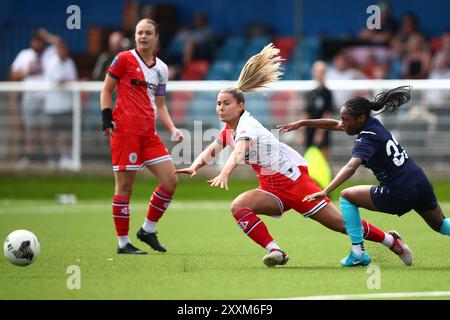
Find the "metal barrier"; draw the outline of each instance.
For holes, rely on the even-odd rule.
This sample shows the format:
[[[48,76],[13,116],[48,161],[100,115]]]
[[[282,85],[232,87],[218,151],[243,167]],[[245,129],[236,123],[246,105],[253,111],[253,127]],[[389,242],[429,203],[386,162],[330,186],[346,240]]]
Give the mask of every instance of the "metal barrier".
[[[75,171],[102,168],[110,169],[109,140],[102,135],[99,96],[103,82],[74,82],[59,86],[49,83],[34,84],[17,82],[0,82],[0,170],[22,170],[26,168],[32,168],[52,170],[71,170]],[[349,81],[328,81],[327,86],[334,94],[338,91],[347,92],[349,96],[373,94],[402,85],[412,85],[412,99],[395,114],[380,119],[386,127],[393,131],[397,139],[407,150],[409,155],[426,167],[446,170],[450,165],[450,80],[353,80]],[[184,161],[191,160],[213,139],[211,131],[206,131],[220,129],[221,125],[215,113],[216,98],[219,90],[236,84],[229,81],[173,81],[168,83],[167,106],[177,127],[184,129],[187,137],[185,144],[190,144],[192,149],[188,157],[183,156]],[[305,94],[316,86],[313,81],[278,81],[261,93],[246,94],[246,108],[270,130],[278,124],[296,120],[305,106]],[[71,117],[53,115],[49,123],[29,130],[29,121],[33,122],[33,118],[27,120],[23,111],[27,108],[25,96],[32,100],[32,104],[38,104],[32,94],[44,96],[54,91],[65,92],[72,105]],[[354,138],[339,132],[333,132],[331,136],[330,149],[330,160],[333,165],[341,165],[349,159]],[[281,140],[289,144],[302,153],[301,136],[298,132],[281,136]],[[175,143],[171,141],[168,132],[158,122],[158,130],[170,150],[178,150]],[[333,111],[335,119],[339,117],[339,108],[335,107]],[[68,148],[67,157],[61,159],[61,151]],[[28,159],[23,158],[27,153],[33,155]],[[66,142],[60,137],[65,134]]]

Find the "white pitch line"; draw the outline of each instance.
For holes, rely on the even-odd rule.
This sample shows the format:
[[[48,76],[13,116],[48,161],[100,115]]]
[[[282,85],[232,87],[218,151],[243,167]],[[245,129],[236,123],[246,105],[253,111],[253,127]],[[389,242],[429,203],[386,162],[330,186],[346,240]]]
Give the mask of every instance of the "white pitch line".
[[[389,293],[360,294],[336,295],[307,296],[272,299],[275,300],[347,300],[370,299],[377,299],[400,298],[406,298],[429,297],[450,297],[450,291],[434,291],[430,292],[411,292]]]

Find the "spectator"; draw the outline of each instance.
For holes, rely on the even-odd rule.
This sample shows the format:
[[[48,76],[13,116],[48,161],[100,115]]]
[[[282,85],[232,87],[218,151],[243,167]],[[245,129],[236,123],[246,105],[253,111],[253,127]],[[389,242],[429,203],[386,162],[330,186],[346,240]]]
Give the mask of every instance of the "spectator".
[[[431,57],[430,53],[426,47],[423,35],[416,33],[409,38],[407,45],[407,51],[404,56],[403,61],[403,79],[426,79],[429,74],[431,66]]]
[[[326,81],[331,80],[347,80],[360,79],[365,78],[363,74],[351,66],[348,55],[345,51],[342,51],[336,55],[333,60],[333,66],[327,70],[326,77],[325,76]],[[349,99],[354,95],[354,92],[347,90],[337,90],[333,92],[334,99],[337,106],[341,106]]]
[[[429,79],[450,79],[450,58],[448,54],[444,51],[439,51],[435,56],[433,60],[433,68],[430,74]],[[426,96],[425,96],[427,104],[430,105],[442,107],[446,105],[450,99],[450,95],[448,90],[426,90]]]
[[[172,42],[168,51],[170,62],[180,65],[185,65],[194,59],[211,59],[212,54],[213,36],[213,32],[209,25],[207,13],[203,11],[196,12],[196,14],[191,26],[187,26],[183,28],[176,34],[174,39]]]
[[[391,8],[389,3],[385,1],[378,2],[378,6],[380,9],[380,29],[369,29],[365,27],[360,33],[359,38],[376,44],[388,45],[394,36],[398,29],[398,25],[396,21],[393,17],[391,13]]]
[[[46,160],[49,161],[49,137],[48,130],[49,120],[44,111],[45,94],[42,92],[24,92],[21,101],[21,116],[23,124],[24,134],[24,149],[22,157],[17,164],[18,168],[22,168],[30,164],[30,161],[41,160],[38,153],[40,149],[44,149]],[[44,67],[49,59],[55,52],[55,46],[60,42],[60,38],[50,33],[45,29],[40,29],[31,35],[30,44],[30,48],[24,49],[17,55],[11,67],[11,80],[16,81],[21,81],[29,83],[40,84],[44,79]],[[13,105],[17,105],[17,99],[13,96]],[[46,42],[54,45],[46,48]]]
[[[437,60],[441,61],[443,55],[448,60],[446,61],[450,61],[450,31],[447,31],[442,34],[441,41],[441,46],[439,50],[437,50],[433,59],[433,67],[435,67],[437,63],[436,59]]]
[[[404,15],[404,17],[400,28],[393,38],[391,44],[393,50],[395,55],[400,58],[406,53],[407,49],[407,43],[410,37],[414,34],[420,32],[420,29],[418,19],[414,13],[410,12]]]
[[[96,61],[94,69],[92,73],[92,80],[99,81],[104,81],[107,71],[113,60],[116,55],[120,52],[127,49],[127,39],[121,31],[116,31],[111,33],[109,37],[108,44],[108,49],[100,54]]]
[[[52,143],[51,156],[54,162],[58,159],[60,169],[73,169],[73,164],[70,147],[71,145],[72,119],[72,93],[61,91],[47,93],[45,101],[45,111],[48,115],[50,120],[50,127],[51,137],[57,140]],[[45,79],[59,85],[63,84],[69,81],[77,80],[77,72],[75,64],[69,55],[69,49],[65,43],[61,42],[57,45],[57,54],[51,56],[45,68]]]

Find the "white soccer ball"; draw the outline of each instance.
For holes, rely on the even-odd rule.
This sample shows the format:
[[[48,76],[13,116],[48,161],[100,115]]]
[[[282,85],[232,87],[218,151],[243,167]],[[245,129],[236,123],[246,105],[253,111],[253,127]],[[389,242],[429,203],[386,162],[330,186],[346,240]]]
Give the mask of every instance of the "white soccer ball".
[[[39,255],[40,251],[40,246],[39,242],[37,238],[32,232],[25,230],[16,230],[9,234],[6,238],[4,242],[4,254],[7,259],[13,264],[19,266],[24,266],[28,265],[32,263],[36,260]]]

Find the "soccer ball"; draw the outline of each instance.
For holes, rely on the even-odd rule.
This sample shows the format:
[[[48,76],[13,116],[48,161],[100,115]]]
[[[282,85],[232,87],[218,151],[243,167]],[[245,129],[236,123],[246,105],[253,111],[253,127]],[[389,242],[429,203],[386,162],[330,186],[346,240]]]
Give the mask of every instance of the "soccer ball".
[[[7,259],[13,264],[19,266],[24,266],[28,265],[32,263],[36,260],[39,255],[40,251],[40,246],[39,242],[37,238],[32,232],[25,230],[16,230],[9,234],[6,238],[4,242],[4,254]]]

